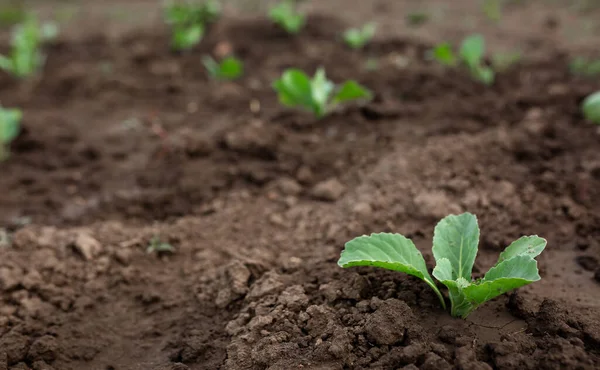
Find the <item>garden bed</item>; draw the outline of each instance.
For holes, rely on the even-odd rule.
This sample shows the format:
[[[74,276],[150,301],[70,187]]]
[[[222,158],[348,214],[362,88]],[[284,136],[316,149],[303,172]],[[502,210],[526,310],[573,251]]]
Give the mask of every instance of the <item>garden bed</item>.
[[[169,36],[161,27],[136,30],[116,39],[99,33],[79,40],[59,40],[48,48],[48,62],[39,80],[22,83],[0,74],[1,105],[21,107],[25,114],[22,133],[13,144],[11,158],[0,164],[0,225],[11,234],[12,245],[0,248],[0,369],[417,369],[543,369],[600,367],[600,139],[597,128],[584,121],[578,104],[599,86],[597,80],[571,76],[568,53],[547,49],[540,58],[522,62],[497,75],[495,84],[486,87],[459,70],[447,70],[426,58],[430,46],[409,39],[379,38],[361,51],[351,51],[338,40],[344,22],[325,15],[309,17],[305,30],[292,38],[265,19],[221,19],[197,48],[181,54],[168,50]],[[424,282],[402,274],[363,267],[344,270],[335,264],[345,242],[358,235],[381,231],[398,232],[413,239],[432,268],[430,245],[435,223],[447,214],[469,211],[478,216],[482,236],[474,272],[478,277],[492,265],[503,248],[520,235],[540,234],[549,242],[539,261],[541,281],[489,302],[465,320],[450,317]],[[291,66],[311,72],[323,65],[332,81],[355,79],[376,93],[372,103],[352,105],[321,120],[279,105],[270,83]],[[201,55],[229,48],[246,64],[242,80],[222,83],[210,80],[200,62]],[[173,255],[147,254],[146,247],[155,235],[176,247]],[[377,68],[370,68],[368,60],[377,60]]]

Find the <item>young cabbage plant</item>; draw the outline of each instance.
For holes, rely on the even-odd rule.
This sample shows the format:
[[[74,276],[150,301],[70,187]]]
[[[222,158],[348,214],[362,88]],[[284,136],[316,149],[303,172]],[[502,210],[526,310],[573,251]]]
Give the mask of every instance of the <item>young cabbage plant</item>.
[[[457,65],[459,59],[468,69],[473,78],[487,85],[493,84],[495,74],[492,68],[486,66],[484,59],[485,53],[485,44],[483,36],[477,34],[469,36],[462,41],[457,57],[449,43],[444,43],[440,44],[433,49],[432,54],[433,58],[443,65],[453,67]]]
[[[290,34],[297,34],[306,23],[305,15],[298,10],[293,0],[284,0],[270,8],[269,13],[269,18],[276,24],[283,28]]]
[[[229,56],[218,62],[213,58],[209,56],[204,56],[202,59],[203,64],[212,78],[220,80],[233,80],[239,78],[243,73],[243,65],[242,61],[232,56]]]
[[[164,16],[166,23],[170,25],[172,29],[172,38],[171,43],[173,48],[177,50],[186,50],[192,48],[200,42],[204,35],[209,24],[215,22],[220,15],[221,11],[220,4],[216,1],[210,0],[200,4],[196,4],[188,1],[184,2],[170,2],[166,4]]]
[[[598,91],[585,98],[582,104],[582,110],[585,118],[591,122],[596,124],[600,124],[600,91]]]
[[[10,153],[9,148],[10,143],[17,137],[20,131],[20,124],[22,117],[22,112],[18,109],[11,109],[0,107],[0,161],[7,159]]]
[[[370,100],[373,95],[369,90],[352,80],[346,81],[341,85],[337,86],[331,81],[327,79],[324,68],[319,68],[312,79],[302,71],[297,69],[289,69],[285,71],[280,79],[276,80],[273,84],[273,88],[277,91],[280,102],[284,105],[291,107],[299,107],[312,112],[316,117],[321,118],[330,112],[340,104],[351,101],[361,99],[365,99]]]
[[[432,276],[448,288],[452,316],[465,318],[482,304],[504,293],[531,283],[540,280],[536,258],[546,246],[546,240],[537,236],[524,236],[510,244],[500,255],[497,263],[480,279],[472,280],[472,270],[478,249],[479,231],[476,217],[468,212],[460,215],[449,215],[442,219],[435,227],[432,250],[436,264]],[[424,258],[412,241],[399,234],[379,233],[355,238],[346,244],[337,265],[344,268],[358,266],[373,266],[406,273],[419,278],[427,283],[434,290],[445,310],[445,300],[428,271]]]
[[[58,32],[57,26],[53,23],[45,23],[40,25],[36,17],[30,16],[22,23],[17,25],[13,28],[10,55],[0,55],[0,68],[19,78],[24,78],[29,77],[36,73],[43,65],[45,61],[45,56],[41,50],[42,43],[56,37]]]
[[[372,22],[366,24],[360,28],[352,28],[345,31],[343,35],[343,39],[347,45],[354,49],[359,49],[363,47],[374,37],[376,30],[376,24]]]

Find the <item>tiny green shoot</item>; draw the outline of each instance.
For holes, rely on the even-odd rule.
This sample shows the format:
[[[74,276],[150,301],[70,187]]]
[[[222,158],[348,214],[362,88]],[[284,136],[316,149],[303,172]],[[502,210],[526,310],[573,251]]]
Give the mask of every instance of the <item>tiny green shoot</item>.
[[[170,244],[165,242],[162,242],[158,236],[156,236],[151,239],[147,248],[146,251],[148,254],[155,253],[161,254],[166,253],[171,254],[175,252],[175,248]]]
[[[376,24],[372,22],[366,24],[359,28],[352,28],[345,31],[343,35],[343,39],[347,45],[354,49],[359,49],[363,47],[374,37],[376,30]]]
[[[217,20],[221,12],[221,8],[219,2],[210,0],[200,4],[193,3],[189,1],[183,2],[169,2],[165,8],[164,16],[166,23],[170,25],[172,29],[172,38],[171,43],[173,48],[177,50],[186,50],[191,48],[198,44],[204,36],[207,26]]]
[[[313,113],[317,118],[321,118],[330,112],[340,104],[351,101],[361,99],[365,99],[370,100],[373,95],[369,90],[351,79],[338,86],[327,79],[324,68],[319,68],[312,79],[302,71],[297,69],[288,69],[283,73],[281,78],[277,80],[273,83],[273,87],[278,94],[279,101],[285,106],[294,107],[300,107]]]
[[[298,10],[293,0],[284,0],[270,8],[269,13],[269,18],[276,24],[285,30],[290,34],[297,34],[302,28],[306,22],[305,15]]]
[[[582,104],[582,110],[584,115],[586,119],[593,123],[600,125],[600,91],[598,91],[585,98]]]
[[[594,77],[600,75],[600,59],[596,60],[589,60],[583,57],[576,57],[570,62],[569,66],[571,73],[578,75],[590,77]]]
[[[45,61],[45,56],[41,50],[42,43],[56,37],[58,33],[58,29],[55,23],[45,23],[40,25],[35,17],[29,15],[24,22],[15,26],[13,30],[11,41],[11,50],[9,56],[0,55],[0,68],[6,71],[16,77],[21,78],[29,77],[36,73],[43,65]]]
[[[495,75],[494,70],[486,65],[484,60],[485,52],[485,42],[483,36],[475,34],[465,38],[462,42],[457,57],[449,43],[441,43],[432,50],[432,56],[441,64],[452,67],[456,65],[458,59],[467,67],[472,77],[477,80],[487,85],[491,85],[494,81]]]
[[[9,148],[10,143],[17,137],[20,131],[20,125],[22,117],[22,112],[18,109],[12,109],[0,107],[0,161],[7,159],[10,153]]]
[[[537,236],[524,236],[511,243],[500,255],[497,263],[480,279],[472,280],[472,270],[478,249],[479,231],[476,217],[468,212],[460,215],[449,215],[442,219],[435,227],[432,250],[436,265],[433,271],[433,277],[447,287],[451,306],[451,316],[465,318],[482,304],[502,294],[541,279],[538,271],[536,258],[546,246],[546,240]],[[347,242],[337,265],[344,268],[358,266],[373,266],[401,272],[420,278],[432,288],[440,300],[442,307],[446,308],[445,300],[428,271],[424,258],[411,240],[399,234],[387,233],[379,233],[368,236],[364,235]]]
[[[232,56],[229,56],[218,62],[213,58],[209,56],[204,56],[202,59],[203,64],[212,78],[220,80],[233,80],[239,78],[243,73],[243,65],[242,61]]]

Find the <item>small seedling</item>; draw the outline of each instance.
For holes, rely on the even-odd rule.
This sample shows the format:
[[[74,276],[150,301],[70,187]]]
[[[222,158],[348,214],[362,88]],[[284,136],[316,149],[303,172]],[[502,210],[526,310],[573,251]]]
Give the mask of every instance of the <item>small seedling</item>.
[[[18,109],[9,109],[0,107],[0,161],[7,159],[10,153],[9,148],[10,143],[17,137],[20,131],[20,124],[22,117],[22,112]]]
[[[35,17],[30,16],[23,23],[19,24],[14,27],[11,41],[11,50],[9,56],[0,55],[0,68],[19,78],[29,77],[38,71],[45,62],[45,56],[41,50],[42,43],[56,37],[58,33],[58,27],[53,23],[45,23],[40,25]]]
[[[336,86],[333,82],[327,79],[324,68],[319,68],[312,79],[302,71],[297,69],[289,69],[284,72],[281,78],[273,83],[273,87],[278,93],[279,101],[284,105],[292,107],[300,107],[313,113],[316,117],[321,118],[331,111],[340,104],[346,102],[361,99],[371,100],[373,94],[367,89],[356,82],[351,80],[347,81],[340,86]]]
[[[592,77],[600,75],[600,60],[589,60],[585,58],[581,57],[575,57],[569,65],[570,71],[574,74],[590,77]]]
[[[363,47],[374,37],[376,30],[376,23],[366,23],[363,27],[359,28],[352,28],[345,31],[343,35],[344,40],[347,45],[354,49],[359,49]]]
[[[479,229],[476,217],[468,212],[460,215],[449,215],[442,219],[435,228],[432,249],[436,265],[433,271],[433,276],[448,288],[452,316],[465,318],[482,304],[509,291],[540,280],[536,258],[546,246],[546,240],[537,236],[524,236],[510,244],[500,255],[498,262],[480,279],[472,280],[472,270],[477,252],[479,239]],[[379,233],[355,238],[346,244],[337,265],[344,268],[356,266],[373,266],[406,273],[419,278],[427,283],[434,290],[445,310],[445,300],[428,271],[424,258],[411,240],[399,234]]]
[[[298,10],[293,0],[285,0],[273,6],[269,11],[269,18],[275,23],[291,34],[297,34],[305,24],[305,15]]]
[[[596,124],[600,124],[600,91],[598,91],[585,98],[582,104],[582,110],[584,115],[587,120]]]
[[[232,56],[226,57],[220,62],[218,62],[213,58],[209,56],[204,56],[202,60],[205,67],[212,78],[222,80],[233,80],[240,77],[243,73],[243,65],[242,61]]]
[[[455,66],[458,58],[468,68],[472,77],[488,86],[493,83],[495,75],[494,70],[485,65],[484,59],[485,51],[485,44],[483,36],[477,34],[469,36],[463,40],[457,57],[449,43],[442,43],[434,48],[432,54],[434,59],[446,66]]]
[[[162,254],[166,253],[171,254],[175,252],[175,248],[170,244],[165,242],[162,242],[158,236],[156,236],[151,239],[146,251],[148,254],[155,253]]]
[[[175,3],[173,2],[168,3],[165,9],[165,20],[172,28],[172,38],[171,42],[174,49],[179,50],[186,50],[191,48],[199,43],[205,34],[207,26],[217,20],[221,12],[220,4],[216,1],[211,0],[200,4],[196,4],[188,1]]]

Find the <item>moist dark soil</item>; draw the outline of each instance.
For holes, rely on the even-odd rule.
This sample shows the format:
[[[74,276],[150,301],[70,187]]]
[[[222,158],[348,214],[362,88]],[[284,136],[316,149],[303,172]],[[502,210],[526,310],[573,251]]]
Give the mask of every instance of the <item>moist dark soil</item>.
[[[348,50],[338,39],[346,24],[329,16],[313,16],[300,36],[290,37],[263,19],[222,19],[195,50],[183,53],[170,51],[167,31],[161,27],[145,28],[114,39],[101,32],[77,40],[60,40],[48,47],[48,63],[39,78],[24,83],[0,74],[0,100],[3,106],[21,107],[25,113],[23,132],[12,145],[12,156],[0,165],[0,228],[11,239],[0,245],[0,369],[400,369],[594,369],[600,367],[600,139],[598,128],[584,121],[578,106],[584,97],[600,87],[598,81],[571,76],[568,53],[549,48],[536,60],[526,60],[498,74],[494,86],[485,87],[460,70],[444,70],[426,57],[429,46],[410,39],[382,38],[361,51]],[[399,232],[413,239],[432,268],[430,245],[435,222],[446,215],[467,211],[477,214],[482,233],[474,275],[484,274],[507,244],[522,235],[538,234],[548,240],[548,248],[540,257],[541,281],[486,303],[466,320],[451,318],[425,283],[403,274],[369,268],[341,269],[335,264],[345,241],[359,235],[383,231]],[[288,66],[312,72],[321,65],[335,82],[353,78],[376,92],[373,102],[347,106],[322,120],[280,106],[269,84]],[[219,55],[228,49],[244,60],[246,73],[239,82],[215,82],[207,76],[199,60],[205,54]],[[173,254],[147,253],[146,248],[154,236],[174,246]]]

